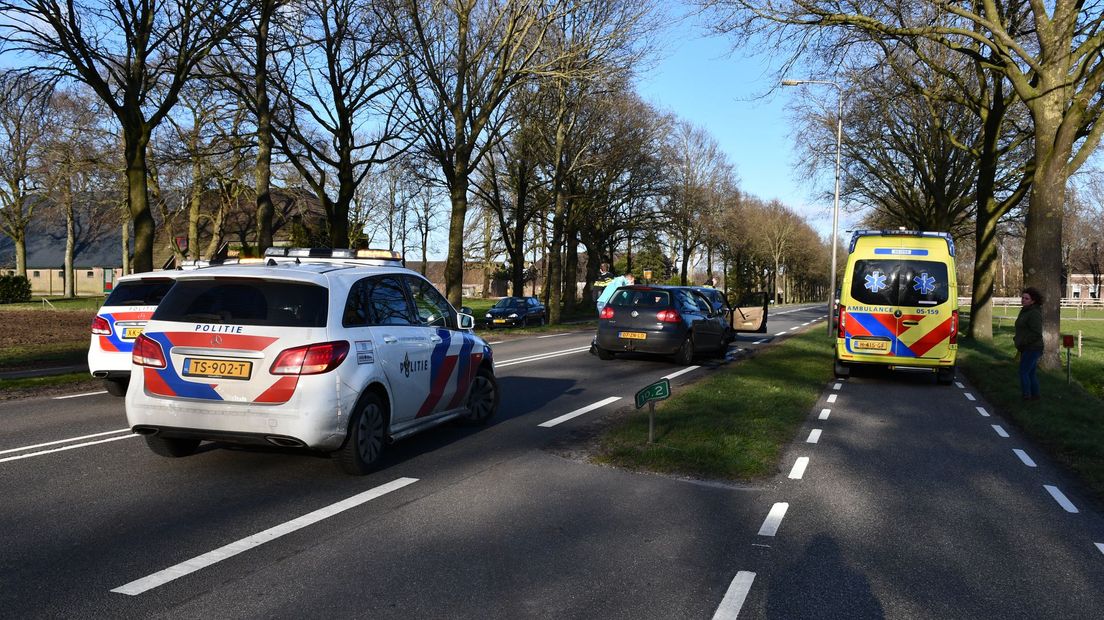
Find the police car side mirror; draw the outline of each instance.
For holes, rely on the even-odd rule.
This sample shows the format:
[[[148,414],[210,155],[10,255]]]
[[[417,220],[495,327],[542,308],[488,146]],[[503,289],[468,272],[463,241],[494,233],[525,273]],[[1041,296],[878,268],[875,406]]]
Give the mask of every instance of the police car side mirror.
[[[473,330],[475,325],[475,320],[473,316],[462,312],[457,314],[458,327],[463,330]],[[470,310],[469,308],[465,308],[465,310]]]

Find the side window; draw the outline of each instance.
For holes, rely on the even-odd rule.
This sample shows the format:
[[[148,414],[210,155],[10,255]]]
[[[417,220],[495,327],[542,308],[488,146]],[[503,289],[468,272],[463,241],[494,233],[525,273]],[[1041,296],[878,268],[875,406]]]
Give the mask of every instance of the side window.
[[[531,297],[527,299],[528,306],[535,307],[539,304],[537,304],[537,300]]]
[[[450,328],[454,326],[453,310],[445,298],[428,282],[420,278],[408,276],[406,278],[420,323],[426,325]]]
[[[375,325],[416,325],[413,312],[402,284],[397,278],[389,276],[363,278],[355,284],[350,291],[343,317],[343,325],[349,327]]]
[[[699,312],[700,310],[695,299],[691,294],[684,290],[678,290],[676,293],[676,297],[680,312]]]
[[[702,314],[708,315],[713,313],[712,305],[705,299],[699,295],[694,295],[693,299]]]

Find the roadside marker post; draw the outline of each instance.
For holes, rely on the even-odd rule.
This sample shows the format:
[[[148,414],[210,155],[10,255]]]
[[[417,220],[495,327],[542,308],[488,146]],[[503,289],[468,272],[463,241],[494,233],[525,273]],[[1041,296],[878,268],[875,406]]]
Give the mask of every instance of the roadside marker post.
[[[1073,335],[1062,335],[1063,343],[1063,347],[1066,349],[1067,357],[1066,363],[1067,367],[1067,385],[1071,385],[1071,352],[1074,345],[1074,339]]]
[[[656,401],[665,400],[670,397],[670,381],[666,377],[638,391],[635,396],[636,409],[642,408],[645,404],[649,404],[649,431],[648,444],[654,443],[654,410]]]

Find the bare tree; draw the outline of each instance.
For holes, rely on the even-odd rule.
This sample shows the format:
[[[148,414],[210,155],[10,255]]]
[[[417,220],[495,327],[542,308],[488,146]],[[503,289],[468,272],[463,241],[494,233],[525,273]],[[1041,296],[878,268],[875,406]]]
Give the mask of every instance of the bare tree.
[[[15,247],[15,266],[17,275],[26,275],[26,234],[39,200],[31,195],[43,187],[40,159],[44,142],[47,138],[51,123],[50,106],[51,86],[33,76],[7,71],[0,75],[0,231],[13,240]]]

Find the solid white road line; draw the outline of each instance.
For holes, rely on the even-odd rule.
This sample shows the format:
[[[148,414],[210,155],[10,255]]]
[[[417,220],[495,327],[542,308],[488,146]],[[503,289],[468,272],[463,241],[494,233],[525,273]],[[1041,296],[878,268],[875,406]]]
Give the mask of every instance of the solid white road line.
[[[984,407],[977,406],[976,409],[981,416],[986,417],[990,417],[990,415],[986,410]]]
[[[1026,466],[1034,468],[1036,464],[1024,450],[1020,449],[1013,449],[1014,452]]]
[[[969,392],[965,392],[964,394],[967,399],[971,401],[975,401],[976,399],[973,394]]]
[[[722,601],[713,616],[713,620],[736,620],[753,583],[756,573],[740,570],[732,581]]]
[[[964,384],[963,384],[960,382],[955,382],[956,387],[957,387],[960,389],[964,389]]]
[[[761,527],[758,533],[761,536],[775,536],[784,516],[788,509],[788,503],[775,503]]]
[[[389,483],[382,485],[251,536],[247,537],[148,576],[111,590],[112,592],[134,596],[214,564],[360,505],[418,481],[413,478],[399,478]]]
[[[1050,494],[1060,505],[1063,509],[1070,513],[1079,513],[1078,509],[1071,502],[1057,487],[1050,485],[1044,485],[1044,487]]]
[[[786,334],[786,331],[785,331],[775,334],[775,337],[778,337]]]
[[[561,423],[582,415],[591,411],[598,409],[621,399],[621,397],[613,396],[576,410],[540,424],[537,426],[548,428],[553,427]]]
[[[768,339],[760,339],[762,340],[755,341],[753,344],[757,345],[762,344],[768,341]]]
[[[669,380],[690,372],[701,367],[696,365],[694,366],[690,366],[686,368],[671,374],[662,377]]]
[[[842,387],[842,383],[835,383],[833,387],[833,390],[840,390]]]
[[[824,408],[820,413],[818,419],[823,420],[827,420],[830,414],[831,410],[827,408]]]
[[[829,403],[835,403],[837,399],[837,395],[836,394],[832,394],[828,396],[827,401]]]
[[[128,435],[119,436],[101,440],[69,445],[53,449],[19,455],[0,459],[0,463],[24,459],[78,448],[130,438],[139,436],[135,434],[126,434]]]
[[[548,335],[538,336],[535,338],[540,339],[549,338],[563,336],[571,334],[569,333],[560,333],[556,334],[552,334]]]
[[[107,392],[106,390],[94,392],[63,396],[54,397],[53,399],[56,400],[69,399],[81,397],[97,395],[106,394]]]
[[[998,425],[991,425],[994,430],[1000,437],[1007,438],[1009,437],[1009,434],[1004,430],[1002,426]]]
[[[795,462],[788,477],[791,479],[802,479],[802,478],[809,463],[809,457],[799,457]]]
[[[123,429],[115,430],[58,440],[32,445],[16,448],[8,449],[0,451],[0,454],[25,451],[63,443],[75,442],[114,434],[131,432],[128,427]]]
[[[818,443],[819,439],[821,435],[822,431],[821,429],[812,429],[807,439],[807,443],[815,444]]]
[[[576,353],[589,350],[589,344],[587,346],[549,353],[535,355],[498,362],[495,365],[496,368],[542,360]]]
[[[500,344],[505,341],[495,341],[493,342],[488,342],[487,344],[489,345],[493,345]]]

